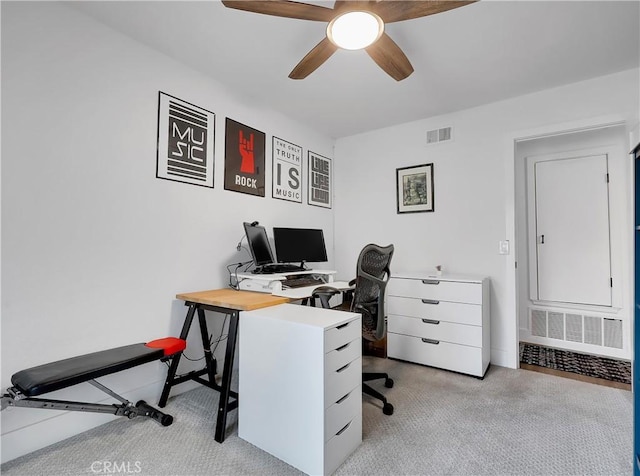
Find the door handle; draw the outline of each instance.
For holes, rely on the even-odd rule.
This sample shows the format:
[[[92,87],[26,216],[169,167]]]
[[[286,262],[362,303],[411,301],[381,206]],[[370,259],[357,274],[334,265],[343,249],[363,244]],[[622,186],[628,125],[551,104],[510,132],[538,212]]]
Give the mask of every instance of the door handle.
[[[545,243],[545,239],[544,234],[543,234],[539,236],[539,244],[543,244]]]
[[[438,305],[440,301],[439,300],[425,299],[421,299],[422,303],[426,304],[437,305]]]
[[[436,285],[440,284],[440,281],[438,280],[427,279],[423,279],[422,282],[423,284]]]

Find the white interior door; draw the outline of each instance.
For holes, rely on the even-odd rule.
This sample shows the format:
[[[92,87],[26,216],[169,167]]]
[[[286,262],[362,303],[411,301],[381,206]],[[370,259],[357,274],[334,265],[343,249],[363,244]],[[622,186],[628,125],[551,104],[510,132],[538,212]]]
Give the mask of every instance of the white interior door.
[[[534,166],[535,182],[535,209],[537,276],[537,300],[608,306],[612,304],[607,155],[595,155],[536,162]]]

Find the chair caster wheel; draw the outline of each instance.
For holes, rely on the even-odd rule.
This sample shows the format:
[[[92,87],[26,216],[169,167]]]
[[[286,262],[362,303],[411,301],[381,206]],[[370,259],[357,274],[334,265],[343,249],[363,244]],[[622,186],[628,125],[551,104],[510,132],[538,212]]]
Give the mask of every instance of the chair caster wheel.
[[[386,388],[392,388],[394,386],[394,382],[393,379],[389,378],[388,377],[385,381],[385,384],[384,384]]]
[[[394,408],[392,404],[386,403],[383,406],[383,413],[386,415],[392,415],[394,411]]]

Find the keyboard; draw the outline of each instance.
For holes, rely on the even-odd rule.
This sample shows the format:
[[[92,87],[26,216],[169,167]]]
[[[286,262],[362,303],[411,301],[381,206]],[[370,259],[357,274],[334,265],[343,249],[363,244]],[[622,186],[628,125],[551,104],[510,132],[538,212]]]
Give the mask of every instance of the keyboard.
[[[284,289],[285,288],[298,288],[310,286],[316,286],[326,284],[321,278],[309,276],[298,276],[294,275],[281,282]]]

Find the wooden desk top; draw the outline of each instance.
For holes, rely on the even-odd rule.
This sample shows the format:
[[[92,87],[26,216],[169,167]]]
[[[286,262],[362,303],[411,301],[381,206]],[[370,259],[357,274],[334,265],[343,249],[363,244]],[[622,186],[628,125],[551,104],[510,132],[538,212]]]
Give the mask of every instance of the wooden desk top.
[[[184,301],[214,306],[236,310],[247,311],[263,308],[291,302],[290,298],[272,295],[267,293],[263,293],[240,290],[241,291],[226,288],[219,289],[177,294],[176,298]]]

